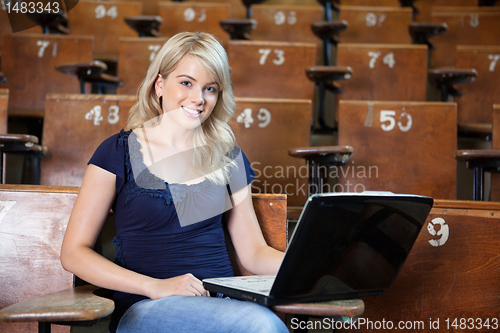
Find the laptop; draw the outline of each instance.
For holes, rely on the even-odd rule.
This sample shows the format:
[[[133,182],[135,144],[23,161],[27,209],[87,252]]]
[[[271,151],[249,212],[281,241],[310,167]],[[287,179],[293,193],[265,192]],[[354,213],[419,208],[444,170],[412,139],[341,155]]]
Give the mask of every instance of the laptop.
[[[356,298],[381,294],[392,285],[403,265],[433,205],[433,198],[416,195],[396,194],[389,192],[363,192],[359,193],[329,193],[317,194],[309,197],[299,218],[279,270],[275,276],[244,276],[203,279],[203,286],[212,296],[232,298],[251,301],[267,306],[296,302],[324,301],[328,300]]]

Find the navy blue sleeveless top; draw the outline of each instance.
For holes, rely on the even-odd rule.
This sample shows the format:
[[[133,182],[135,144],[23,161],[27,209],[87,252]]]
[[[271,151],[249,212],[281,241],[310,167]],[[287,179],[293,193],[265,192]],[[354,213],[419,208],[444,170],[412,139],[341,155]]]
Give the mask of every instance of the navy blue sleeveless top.
[[[190,273],[200,279],[234,275],[226,249],[222,224],[222,212],[228,209],[229,194],[251,183],[255,175],[245,154],[236,147],[232,152],[237,168],[231,168],[231,182],[225,185],[216,185],[207,180],[191,185],[166,183],[152,174],[142,163],[142,156],[138,156],[140,146],[136,139],[135,132],[123,130],[104,141],[97,149],[89,162],[116,175],[116,197],[112,206],[116,222],[117,234],[113,241],[116,246],[116,263],[130,270],[156,278],[164,279]],[[126,310],[135,303],[146,298],[145,296],[116,292],[114,296],[115,307],[110,326],[111,332],[115,332],[119,321]],[[137,173],[137,165],[143,165],[143,172]]]

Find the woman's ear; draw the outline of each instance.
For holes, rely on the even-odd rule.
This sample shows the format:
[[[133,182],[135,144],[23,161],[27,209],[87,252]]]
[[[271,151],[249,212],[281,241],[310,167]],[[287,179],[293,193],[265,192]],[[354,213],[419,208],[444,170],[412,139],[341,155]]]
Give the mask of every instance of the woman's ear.
[[[163,96],[162,95],[163,82],[163,78],[161,74],[158,74],[158,75],[155,82],[155,87],[156,95],[159,97]]]

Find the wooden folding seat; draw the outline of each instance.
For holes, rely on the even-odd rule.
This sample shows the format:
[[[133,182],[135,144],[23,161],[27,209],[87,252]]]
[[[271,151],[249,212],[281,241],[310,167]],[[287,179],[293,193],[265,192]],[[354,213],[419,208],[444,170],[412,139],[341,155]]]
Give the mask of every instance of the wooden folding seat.
[[[496,164],[500,165],[500,103],[493,105],[493,128],[492,145],[492,149],[496,151],[497,155]],[[493,172],[491,179],[492,182],[491,187],[491,201],[500,201],[500,174]],[[498,171],[499,169],[497,168],[492,171]]]
[[[106,1],[80,0],[76,6],[68,12],[68,26],[73,35],[90,35],[95,37],[95,59],[106,61],[116,61],[118,57],[119,37],[136,37],[137,33],[125,22],[125,18],[131,16],[139,16],[142,12],[142,2],[138,1]]]
[[[468,124],[487,124],[491,126],[492,122],[492,105],[500,103],[500,45],[488,46],[473,45],[467,46],[459,45],[456,49],[456,68],[461,69],[472,68],[476,70],[477,76],[474,82],[462,84],[456,84],[462,94],[454,98],[458,108],[458,126]]]
[[[6,88],[10,89],[9,106],[9,116],[25,116],[42,118],[45,105],[45,97],[47,93],[78,93],[80,89],[78,81],[69,78],[55,69],[57,64],[72,62],[90,62],[93,58],[93,37],[89,36],[35,34],[16,34],[3,34],[3,45],[1,67],[7,79],[7,83],[1,83],[0,88]]]
[[[180,32],[187,31],[201,31],[211,33],[220,41],[225,45],[229,39],[229,35],[223,30],[219,22],[221,20],[230,18],[231,8],[230,3],[183,2],[181,3],[172,2],[160,2],[158,5],[158,15],[164,20],[159,30],[162,35],[166,37],[170,37]]]
[[[42,161],[41,176],[41,185],[80,186],[88,162],[95,150],[102,141],[124,128],[128,119],[128,112],[135,102],[135,96],[115,95],[50,94],[47,97],[43,132],[44,144],[50,147],[51,155]]]
[[[60,327],[60,325],[90,325],[102,318],[109,316],[114,310],[114,302],[109,299],[113,292],[89,285],[72,288],[73,276],[63,269],[59,261],[59,256],[62,240],[70,214],[79,188],[70,187],[26,186],[14,187],[0,185],[0,205],[3,209],[0,215],[0,247],[6,250],[0,252],[0,267],[3,273],[0,279],[4,287],[0,292],[0,327],[2,331],[15,332],[35,331],[34,323],[39,322],[39,332],[50,332],[52,322],[59,325],[54,327],[54,332],[69,332],[69,328]],[[286,249],[288,232],[286,222],[287,199],[285,195],[252,194],[253,205],[265,240],[271,246],[282,251]],[[290,314],[302,316],[349,317],[354,319],[364,312],[364,302],[359,299],[325,302],[281,305],[271,308],[279,314]],[[248,275],[249,273],[242,269],[231,242],[227,239],[228,252],[236,274]],[[106,237],[100,237],[101,242],[112,242]]]
[[[139,37],[161,37],[161,33],[159,31],[159,26],[163,23],[163,19],[157,15],[153,16],[142,15],[138,16],[133,16],[125,18],[125,22],[138,33]]]
[[[308,167],[303,159],[294,158],[288,155],[288,148],[310,146],[310,123],[312,115],[312,105],[311,100],[255,98],[236,98],[237,108],[234,116],[229,123],[235,135],[237,146],[241,148],[247,156],[257,176],[252,185],[253,193],[278,193],[287,194],[288,206],[302,206],[309,194],[308,179]]]
[[[407,44],[411,44],[411,37],[408,29],[412,19],[413,12],[411,8],[393,7],[375,7],[353,6],[345,6],[343,1],[339,13],[339,20],[345,20],[348,24],[348,28],[339,34],[343,43],[380,43]]]
[[[192,2],[206,3],[229,4],[231,9],[230,17],[234,19],[242,19],[247,18],[247,13],[248,11],[247,4],[252,2],[252,0],[244,0],[246,1],[238,0],[197,0]],[[309,1],[316,1],[314,0],[306,0]]]
[[[0,11],[0,36],[4,34],[5,33],[12,33],[12,29],[10,25],[8,16],[6,11],[3,7],[3,2],[1,2],[2,7]],[[0,41],[0,55],[1,57],[2,45],[2,41]]]
[[[314,83],[307,80],[305,69],[310,66],[314,66],[316,61],[316,45],[311,43],[302,43],[259,41],[229,41],[227,48],[229,61],[232,71],[233,92],[236,97],[288,98],[297,99],[313,99]]]
[[[0,309],[32,298],[74,287],[74,278],[72,274],[64,270],[61,265],[59,255],[63,238],[72,208],[78,193],[78,188],[64,187],[53,187],[18,185],[0,185],[0,264],[1,268],[0,281],[2,287],[0,293]],[[0,319],[0,332],[37,332],[37,322],[31,323],[10,323]],[[70,332],[69,327],[59,327],[53,332]],[[36,313],[31,316],[36,318]]]
[[[430,51],[430,68],[445,67],[453,67],[456,63],[455,49],[457,45],[499,45],[500,43],[500,12],[500,7],[433,7],[431,14],[432,22],[439,23],[446,23],[447,27],[447,33],[433,38],[436,48]]]
[[[478,5],[478,0],[417,0],[414,5],[417,9],[415,16],[415,20],[421,22],[431,22],[431,15],[432,7],[446,7],[444,6],[455,7],[467,6],[469,7]]]
[[[141,82],[145,77],[148,68],[150,63],[163,44],[168,40],[168,38],[140,37],[130,37],[128,38],[120,38],[119,43],[118,65],[117,72],[118,76],[123,82],[123,86],[118,88],[117,89],[117,94],[130,95],[135,95]]]
[[[40,145],[37,137],[32,135],[22,134],[7,134],[8,114],[8,103],[9,93],[8,89],[0,89],[0,184],[5,183],[6,175],[4,154],[6,153],[26,156],[32,159],[25,163],[24,178],[23,180],[27,183],[39,184],[40,178],[40,159],[45,156],[47,151],[46,147]]]
[[[500,167],[500,104],[493,104],[492,129],[492,141],[491,150],[483,149],[461,149],[455,153],[457,161],[464,162],[466,167],[473,170],[473,191],[472,196],[473,200],[483,201],[488,199],[488,194],[484,192],[486,188],[485,179],[485,173],[487,172],[491,173],[491,201],[500,201],[500,174],[498,174]]]
[[[342,5],[353,6],[381,6],[385,7],[389,6],[394,7],[400,6],[401,4],[399,0],[340,0],[340,4]]]
[[[395,44],[361,44],[339,43],[337,47],[337,65],[351,68],[353,77],[341,83],[342,93],[338,98],[348,100],[369,100],[392,101],[426,101],[427,71],[427,46],[423,45]]]
[[[252,7],[252,18],[256,21],[256,25],[251,33],[254,40],[299,42],[316,43],[319,51],[321,48],[321,41],[314,34],[311,28],[312,24],[323,20],[324,15],[322,6],[303,6],[259,4]]]
[[[9,93],[8,89],[0,89],[0,133],[7,133],[7,129],[8,109],[8,105]]]
[[[351,145],[355,153],[346,165],[338,168],[339,186],[336,190],[345,192],[366,190],[425,195],[441,199],[456,199],[456,163],[454,155],[457,148],[457,128],[456,123],[457,111],[455,103],[429,102],[352,101],[340,100],[339,111],[338,145]]]
[[[237,108],[234,116],[229,123],[235,135],[236,143],[246,154],[257,176],[252,185],[253,193],[278,193],[287,194],[289,208],[293,209],[297,207],[301,208],[309,195],[326,191],[322,172],[325,167],[318,169],[319,165],[342,165],[352,156],[352,149],[348,147],[329,146],[325,147],[310,147],[310,125],[312,114],[312,105],[311,100],[287,99],[251,98],[236,98]]]
[[[11,33],[13,32],[4,2],[0,2],[0,54],[1,56],[2,46],[2,40],[1,36],[4,34]],[[40,26],[35,26],[35,27],[25,30],[18,32],[19,33],[42,33],[42,30]]]
[[[500,233],[500,203],[494,202],[489,203],[469,201],[436,200],[431,212],[397,278],[394,283],[383,296],[364,298],[365,305],[364,322],[381,323],[385,319],[387,329],[390,320],[394,331],[429,332],[466,332],[497,332],[500,324],[498,317],[500,286],[498,282],[500,278],[500,244],[498,240]],[[365,325],[352,332],[375,332],[380,331]]]

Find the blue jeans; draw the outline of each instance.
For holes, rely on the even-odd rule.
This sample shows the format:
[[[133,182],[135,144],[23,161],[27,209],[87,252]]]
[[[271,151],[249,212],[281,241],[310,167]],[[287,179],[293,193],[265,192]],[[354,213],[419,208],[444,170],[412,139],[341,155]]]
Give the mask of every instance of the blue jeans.
[[[156,300],[147,299],[134,304],[124,315],[119,322],[117,333],[157,332],[191,332],[222,333],[226,332],[285,333],[289,332],[282,320],[267,308],[251,302],[209,297],[172,296]]]

